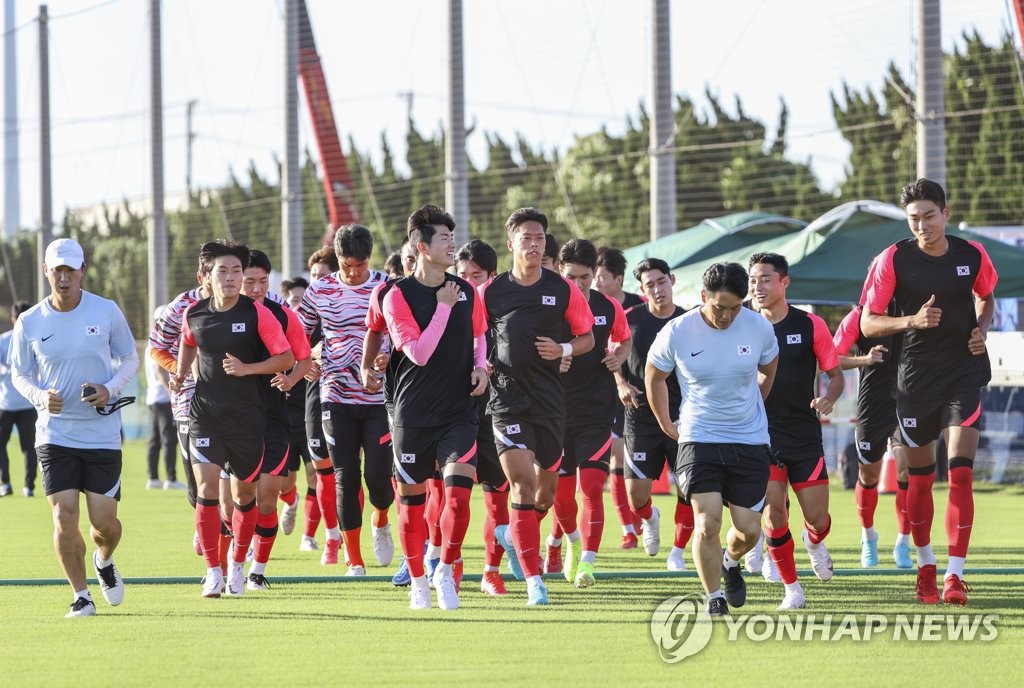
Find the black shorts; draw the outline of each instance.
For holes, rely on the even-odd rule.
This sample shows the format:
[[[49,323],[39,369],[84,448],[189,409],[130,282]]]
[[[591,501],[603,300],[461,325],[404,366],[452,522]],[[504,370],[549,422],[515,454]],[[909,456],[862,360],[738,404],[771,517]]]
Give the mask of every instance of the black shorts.
[[[394,426],[392,433],[392,442],[394,449],[394,465],[396,478],[401,484],[420,484],[433,477],[436,467],[443,473],[445,466],[452,462],[477,467],[477,427],[475,423],[463,422],[439,428],[405,428],[401,426]]]
[[[615,401],[615,412],[612,421],[612,435],[614,439],[621,439],[624,435],[624,408],[620,401]]]
[[[308,420],[305,422],[306,434],[306,443],[309,454],[313,460],[321,461],[329,458],[328,450],[324,435],[322,420]]]
[[[190,423],[190,451],[193,465],[207,463],[216,465],[242,482],[255,482],[259,477],[263,463],[264,443],[263,432],[251,436],[226,438],[212,433],[203,433],[202,429]]]
[[[566,428],[563,444],[564,457],[559,470],[560,475],[573,475],[577,469],[591,468],[609,472],[612,441],[613,437],[607,425],[590,425],[586,426]]]
[[[624,473],[625,479],[645,479],[656,480],[660,478],[667,464],[671,473],[675,474],[678,449],[677,443],[659,430],[658,431],[633,435],[628,433],[625,437],[625,452]]]
[[[726,444],[685,442],[680,444],[676,466],[677,484],[682,495],[688,500],[695,494],[708,493],[719,493],[726,503],[759,512],[764,509],[770,462],[769,451],[767,445]]]
[[[44,490],[47,496],[67,490],[76,490],[98,494],[120,500],[121,486],[122,451],[118,449],[88,449],[72,448],[49,444],[44,444],[36,448],[37,456],[41,468]]]
[[[290,446],[288,456],[287,469],[289,473],[294,472],[298,472],[304,463],[309,463],[311,458],[302,424],[298,426],[293,425],[289,437],[289,442]]]
[[[981,415],[981,390],[977,387],[964,388],[948,398],[926,399],[913,401],[901,399],[897,402],[898,426],[905,445],[912,448],[926,445],[935,440],[943,429],[950,427],[976,427]]]
[[[481,419],[487,421],[477,425],[477,479],[480,484],[500,491],[507,487],[508,481],[501,466],[494,440],[493,430],[490,424],[490,417],[486,416]]]
[[[288,471],[291,441],[289,428],[279,425],[268,425],[264,433],[264,456],[261,467],[260,473],[273,476],[286,476]]]
[[[770,448],[769,453],[771,460],[770,481],[787,482],[797,491],[814,486],[828,484],[828,475],[823,453],[819,446],[816,451],[796,453],[792,451],[786,452]]]
[[[179,446],[182,456],[183,465],[187,466],[191,466],[190,452],[189,429],[189,422],[186,420],[176,419],[175,421]]]
[[[903,442],[897,427],[895,411],[889,423],[875,422],[858,422],[855,431],[855,445],[859,463],[865,465],[877,463],[884,457],[890,441],[896,444],[902,444]]]
[[[521,449],[533,452],[536,463],[545,470],[553,472],[557,471],[562,461],[562,444],[564,436],[564,422],[560,419],[539,419],[526,416],[500,415],[494,414],[492,418],[492,428],[495,438],[494,443],[499,456],[509,450]]]

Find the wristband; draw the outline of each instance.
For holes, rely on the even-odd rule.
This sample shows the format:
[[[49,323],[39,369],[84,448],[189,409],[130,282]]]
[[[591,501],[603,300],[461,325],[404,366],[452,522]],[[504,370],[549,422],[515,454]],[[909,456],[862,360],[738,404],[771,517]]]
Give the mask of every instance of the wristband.
[[[572,357],[572,343],[561,343],[562,353],[562,357]]]

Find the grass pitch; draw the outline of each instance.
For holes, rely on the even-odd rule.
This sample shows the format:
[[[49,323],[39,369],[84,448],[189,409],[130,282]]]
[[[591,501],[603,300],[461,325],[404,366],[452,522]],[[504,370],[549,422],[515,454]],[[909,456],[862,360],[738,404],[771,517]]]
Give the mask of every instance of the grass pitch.
[[[784,680],[786,685],[935,685],[955,680],[973,685],[1014,685],[1024,669],[1024,573],[1006,572],[1021,565],[1024,531],[1020,524],[1024,490],[978,486],[972,550],[966,578],[975,586],[967,609],[914,605],[912,573],[882,570],[864,576],[859,569],[859,530],[852,493],[835,488],[832,495],[833,530],[827,541],[838,573],[827,585],[810,576],[806,553],[797,546],[797,559],[808,600],[807,616],[874,615],[995,614],[998,637],[990,641],[894,640],[891,630],[863,641],[756,640],[717,623],[706,649],[674,665],[663,662],[649,630],[652,612],[664,599],[701,591],[695,575],[664,572],[664,555],[671,543],[673,498],[661,496],[663,554],[653,558],[617,549],[620,533],[608,498],[605,546],[598,558],[598,574],[622,573],[600,578],[594,588],[577,591],[562,579],[548,579],[551,607],[526,609],[524,583],[509,582],[509,597],[496,599],[478,593],[475,582],[464,582],[460,611],[410,612],[405,592],[382,580],[291,583],[289,577],[339,576],[343,569],[320,567],[318,554],[297,551],[301,524],[291,536],[279,537],[267,572],[274,589],[236,599],[204,600],[199,595],[203,563],[191,550],[192,517],[181,492],[146,491],[143,445],[126,445],[121,516],[125,530],[116,561],[129,583],[124,604],[111,609],[92,584],[99,615],[89,619],[63,620],[71,595],[66,584],[0,585],[0,675],[4,686],[103,685],[194,685],[220,683],[312,685],[364,684],[371,685],[651,685],[674,681],[747,683]],[[1,499],[0,579],[54,579],[62,576],[51,547],[52,525],[45,497]],[[752,627],[756,639],[782,597],[782,588],[748,576],[748,603],[733,614],[756,615],[762,625]],[[892,496],[881,496],[877,514],[881,568],[887,570],[894,525]],[[477,495],[465,556],[467,575],[482,569],[482,503]],[[936,488],[935,549],[944,565],[944,490]],[[16,450],[11,458],[16,488],[21,475]],[[189,580],[178,584],[147,584],[148,578]],[[368,574],[390,575],[394,568],[369,567]],[[1003,569],[1002,573],[970,573],[980,568]],[[799,512],[793,511],[794,532],[798,532]]]

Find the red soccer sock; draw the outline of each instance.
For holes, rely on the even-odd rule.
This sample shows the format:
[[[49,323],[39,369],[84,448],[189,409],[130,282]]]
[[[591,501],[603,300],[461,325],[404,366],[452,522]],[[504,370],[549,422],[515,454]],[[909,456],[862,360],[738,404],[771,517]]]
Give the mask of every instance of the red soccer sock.
[[[650,519],[653,514],[652,501],[649,496],[645,504],[633,510],[632,512],[635,516],[645,520]]]
[[[858,480],[855,487],[855,499],[862,528],[872,528],[878,500],[878,487],[877,483],[868,486]]]
[[[308,488],[304,503],[304,512],[305,518],[304,535],[311,538],[314,536],[321,520],[321,513],[315,488]]]
[[[766,540],[769,554],[776,567],[783,582],[789,584],[796,582],[797,576],[794,554],[794,545],[791,533],[787,525],[782,528],[774,529],[766,528]]]
[[[206,500],[198,498],[195,510],[195,519],[196,529],[203,552],[203,556],[208,569],[218,567],[221,563],[219,541],[221,530],[221,524],[217,500]]]
[[[533,504],[524,504],[512,503],[510,513],[510,529],[514,546],[521,565],[527,577],[540,575],[540,531],[537,513]]]
[[[681,549],[685,549],[692,535],[694,528],[694,514],[692,506],[677,498],[675,514],[675,527],[674,546]]]
[[[907,511],[907,504],[908,482],[898,482],[895,500],[895,506],[897,526],[897,530],[899,534],[909,534],[911,530],[909,517]]]
[[[913,542],[918,547],[923,547],[930,544],[930,536],[934,513],[934,507],[932,489],[935,480],[934,465],[921,469],[910,468],[910,472],[907,499],[907,510],[910,523]]]
[[[485,559],[485,565],[493,567],[499,567],[504,550],[497,542],[494,536],[494,530],[498,525],[509,525],[509,514],[508,503],[509,495],[507,491],[501,492],[484,489],[483,495],[486,512],[484,527]]]
[[[440,525],[440,518],[444,508],[444,489],[443,480],[432,478],[426,481],[427,487],[427,498],[425,512],[425,516],[428,533],[429,543],[440,548],[442,542],[442,537]]]
[[[236,563],[244,563],[254,534],[258,516],[255,499],[247,505],[242,506],[235,502],[231,521],[232,525],[231,529],[234,535],[234,543],[232,561]]]
[[[469,524],[470,518],[470,499],[473,482],[472,478],[464,476],[449,476],[444,479],[445,487],[445,507],[441,517],[441,526],[443,541],[443,547],[441,555],[441,562],[445,564],[452,564],[461,557],[462,547]]]
[[[603,490],[606,479],[606,475],[603,470],[594,468],[586,468],[579,471],[579,483],[583,495],[582,502],[582,512],[580,520],[580,528],[583,546],[583,551],[598,552],[603,534],[604,518],[604,497]]]
[[[816,530],[808,523],[804,520],[804,527],[808,534],[808,539],[811,543],[816,545],[822,542],[827,537],[830,532],[831,524],[831,518],[829,514],[826,514],[826,526],[820,531]]]
[[[281,501],[290,506],[294,505],[297,499],[297,489],[293,486],[289,491],[280,493],[279,497]]]
[[[553,507],[554,511],[552,530],[552,537],[559,540],[564,533],[571,533],[577,531],[578,506],[576,500],[576,474],[561,476],[558,479]]]
[[[332,468],[317,469],[316,488],[316,495],[325,528],[335,530],[338,526],[338,519],[335,475]]]
[[[346,562],[349,566],[365,566],[364,562],[361,555],[360,541],[361,533],[361,528],[355,528],[341,531],[344,547]]]
[[[424,554],[424,547],[427,536],[424,519],[425,501],[425,495],[415,495],[399,497],[400,507],[398,511],[398,521],[399,537],[411,576],[417,578],[425,575],[423,558]]]
[[[958,458],[952,458],[948,474],[949,489],[945,523],[947,535],[949,556],[966,558],[972,529],[974,515],[973,484],[973,463],[963,460],[967,465],[956,465]]]
[[[254,534],[254,539],[253,550],[254,548],[253,560],[257,563],[266,564],[269,560],[270,554],[278,532],[278,516],[276,510],[268,514],[258,513]]]
[[[610,489],[613,505],[619,519],[621,525],[625,527],[633,524],[633,516],[628,501],[623,470],[617,469],[611,472],[610,479]]]

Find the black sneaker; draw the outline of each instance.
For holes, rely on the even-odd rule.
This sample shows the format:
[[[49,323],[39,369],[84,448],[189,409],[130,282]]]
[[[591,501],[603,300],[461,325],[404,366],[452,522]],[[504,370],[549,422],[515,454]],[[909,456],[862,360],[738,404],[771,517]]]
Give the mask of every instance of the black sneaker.
[[[723,582],[723,591],[728,604],[734,607],[741,607],[745,604],[746,590],[746,585],[739,565],[728,569],[723,566],[722,570]]]
[[[719,597],[708,599],[706,612],[709,617],[723,617],[729,615],[729,609],[726,599]]]
[[[96,615],[96,607],[92,600],[85,597],[78,597],[70,607],[70,611],[65,616],[65,618],[72,618]]]
[[[248,574],[246,586],[248,590],[254,591],[259,590],[269,590],[271,587],[266,577],[262,574]]]

